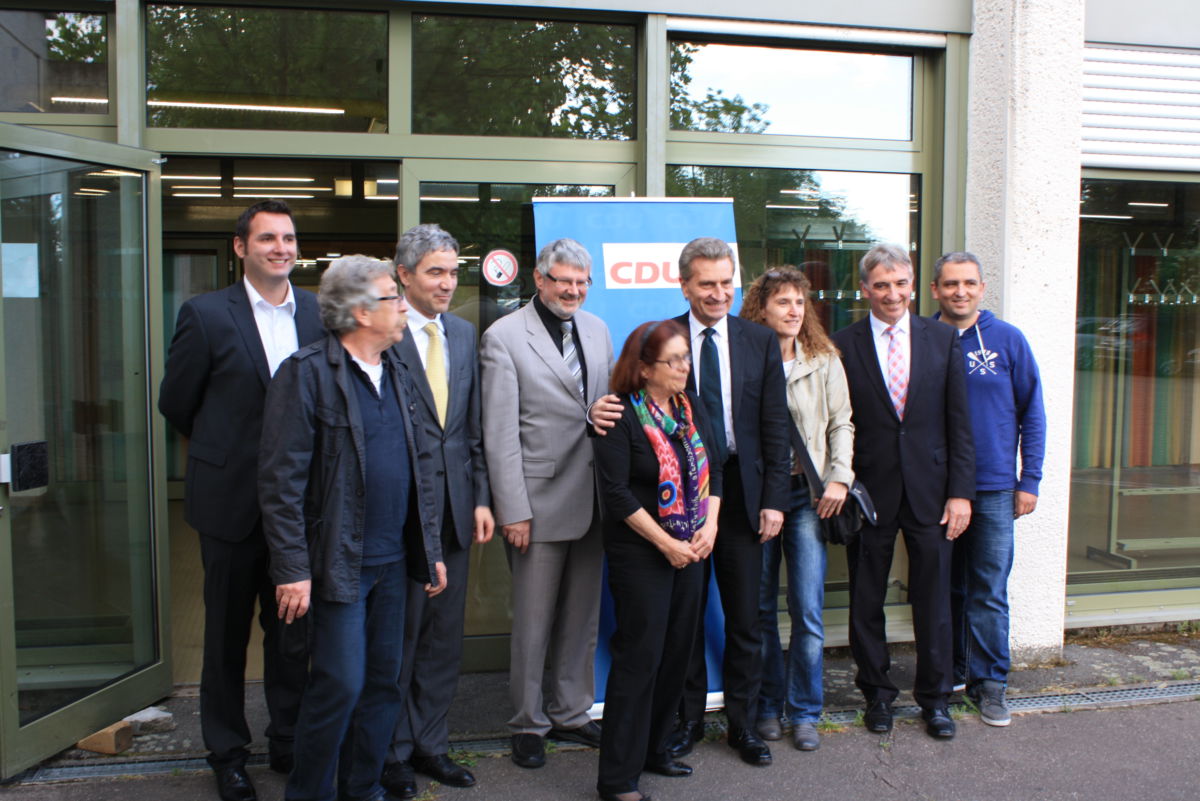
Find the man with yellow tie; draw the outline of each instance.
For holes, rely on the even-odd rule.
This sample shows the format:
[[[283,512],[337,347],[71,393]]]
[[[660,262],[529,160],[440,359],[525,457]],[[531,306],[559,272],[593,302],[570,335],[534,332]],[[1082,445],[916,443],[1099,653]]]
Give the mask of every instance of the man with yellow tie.
[[[447,311],[458,282],[458,242],[437,224],[421,224],[407,231],[398,240],[395,262],[408,306],[408,334],[394,349],[409,371],[420,399],[414,422],[435,459],[430,469],[439,483],[437,512],[442,522],[442,548],[449,581],[447,591],[428,599],[421,584],[410,582],[407,605],[403,665],[400,681],[405,696],[381,782],[384,788],[400,800],[416,797],[416,771],[447,785],[466,788],[476,783],[472,773],[448,758],[449,739],[446,717],[455,692],[461,657],[470,543],[490,541],[494,528],[486,463],[482,447],[479,362],[474,325]]]

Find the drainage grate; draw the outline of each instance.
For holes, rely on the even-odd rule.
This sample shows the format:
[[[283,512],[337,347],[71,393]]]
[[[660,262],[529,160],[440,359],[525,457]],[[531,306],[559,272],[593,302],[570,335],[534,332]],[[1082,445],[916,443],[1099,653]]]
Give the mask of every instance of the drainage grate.
[[[1009,696],[1007,702],[1012,712],[1027,712],[1087,707],[1100,708],[1200,698],[1200,682],[1181,682],[1153,686],[1086,690],[1041,695]],[[83,764],[37,767],[13,780],[11,784],[26,784],[97,778],[150,775],[180,772],[198,772],[210,769],[204,758],[179,758],[175,759],[146,759],[121,762],[105,761],[101,763],[90,761]],[[452,750],[484,754],[507,754],[510,749],[508,738],[452,741]],[[826,710],[822,719],[835,723],[848,724],[855,722],[859,712],[858,708]],[[915,705],[895,706],[896,717],[918,717],[921,709]],[[267,755],[257,753],[248,759],[250,765],[267,764]],[[557,743],[559,750],[578,750],[586,747],[568,743]]]

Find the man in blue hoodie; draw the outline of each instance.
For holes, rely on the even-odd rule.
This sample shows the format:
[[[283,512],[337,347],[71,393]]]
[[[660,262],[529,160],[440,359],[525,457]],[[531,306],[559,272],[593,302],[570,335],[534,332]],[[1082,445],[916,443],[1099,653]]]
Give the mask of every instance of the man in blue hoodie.
[[[987,725],[1006,726],[1012,721],[1004,700],[1010,661],[1007,585],[1014,555],[1014,520],[1036,509],[1044,453],[1046,424],[1038,367],[1026,339],[1017,328],[978,308],[986,288],[978,258],[970,252],[952,252],[941,257],[935,264],[931,290],[941,309],[934,317],[957,328],[967,374],[967,392],[975,444],[977,492],[969,528],[954,542],[951,590],[955,685],[964,687]]]

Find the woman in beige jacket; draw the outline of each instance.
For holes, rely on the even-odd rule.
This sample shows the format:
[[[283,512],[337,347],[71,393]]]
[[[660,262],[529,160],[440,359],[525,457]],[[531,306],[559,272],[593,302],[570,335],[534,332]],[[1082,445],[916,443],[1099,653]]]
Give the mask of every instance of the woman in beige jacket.
[[[820,746],[816,726],[822,711],[823,614],[826,555],[817,520],[839,513],[854,476],[851,468],[854,431],[847,382],[838,351],[814,314],[806,314],[810,284],[807,277],[793,266],[769,270],[746,289],[741,316],[772,328],[778,336],[786,379],[788,410],[826,487],[821,497],[813,498],[799,463],[793,459],[792,501],[780,536],[765,543],[760,596],[760,619],[763,635],[763,677],[758,706],[758,733],[766,739],[778,740],[790,722],[794,747],[811,752]],[[791,641],[785,662],[777,624],[777,602],[781,561],[786,564],[788,609],[792,624]]]

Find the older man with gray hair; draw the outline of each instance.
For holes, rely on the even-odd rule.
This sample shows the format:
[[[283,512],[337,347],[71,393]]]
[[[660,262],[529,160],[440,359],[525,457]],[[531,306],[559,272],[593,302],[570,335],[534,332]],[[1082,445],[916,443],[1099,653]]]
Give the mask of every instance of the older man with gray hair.
[[[515,712],[509,723],[515,764],[534,769],[544,764],[544,738],[546,734],[598,747],[600,727],[587,714],[594,700],[594,659],[600,602],[602,549],[592,451],[587,439],[587,410],[606,394],[613,362],[611,338],[605,322],[581,309],[591,283],[591,258],[581,244],[568,238],[546,244],[538,258],[534,279],[537,292],[530,304],[494,323],[483,335],[481,348],[484,442],[496,521],[504,537],[512,575],[512,613],[510,690]],[[543,705],[543,674],[548,671],[548,698]]]
[[[296,730],[295,763],[284,793],[287,801],[326,801],[333,798],[375,801],[386,796],[378,781],[402,699],[400,683],[407,587],[410,577],[423,582],[430,597],[447,586],[428,450],[423,449],[412,416],[415,409],[411,378],[390,347],[404,337],[407,306],[397,290],[392,263],[357,255],[336,259],[322,276],[319,300],[322,320],[329,333],[283,362],[267,392],[259,462],[259,494],[280,616],[289,623],[313,609],[310,681],[303,698]]]

